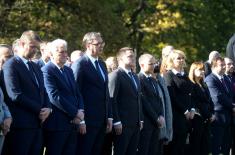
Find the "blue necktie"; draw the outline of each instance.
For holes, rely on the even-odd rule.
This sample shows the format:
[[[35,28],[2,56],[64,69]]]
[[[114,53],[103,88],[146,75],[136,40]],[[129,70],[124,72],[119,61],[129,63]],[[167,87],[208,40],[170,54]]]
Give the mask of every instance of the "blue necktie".
[[[71,88],[71,86],[67,75],[64,69],[65,68],[62,68],[60,69],[63,76],[68,86]]]
[[[226,84],[223,77],[222,79],[221,77],[221,82],[224,87],[228,93],[228,89]]]
[[[137,84],[135,80],[132,72],[128,72],[128,74],[130,77],[132,81],[132,82],[134,85],[137,91],[138,89]]]
[[[36,82],[37,86],[39,86],[38,81],[37,75],[34,70],[31,63],[33,62],[27,61],[28,67],[30,74],[30,75],[35,82]]]
[[[95,66],[98,74],[100,78],[104,81],[104,79],[99,66],[98,60],[95,61]]]

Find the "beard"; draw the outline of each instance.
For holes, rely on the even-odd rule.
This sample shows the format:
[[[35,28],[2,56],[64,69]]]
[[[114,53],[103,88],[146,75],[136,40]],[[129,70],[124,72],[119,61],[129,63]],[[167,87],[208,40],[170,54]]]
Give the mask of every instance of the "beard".
[[[31,50],[25,54],[25,57],[29,59],[33,58],[37,51],[35,50]]]

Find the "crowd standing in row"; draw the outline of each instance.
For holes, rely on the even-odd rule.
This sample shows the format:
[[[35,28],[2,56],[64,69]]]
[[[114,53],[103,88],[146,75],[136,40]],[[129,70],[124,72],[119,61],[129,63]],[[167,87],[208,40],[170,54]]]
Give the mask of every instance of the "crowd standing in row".
[[[160,64],[153,55],[146,53],[141,55],[137,60],[141,71],[136,74],[136,55],[133,49],[129,47],[123,47],[118,51],[116,56],[107,58],[105,62],[100,58],[105,44],[100,33],[94,32],[86,33],[83,39],[84,52],[77,50],[71,53],[69,60],[66,40],[59,39],[49,42],[42,42],[37,34],[30,30],[24,32],[20,38],[15,41],[12,46],[0,44],[0,115],[1,130],[0,143],[0,151],[4,155],[110,155],[183,155],[190,154],[199,155],[218,154],[229,155],[230,149],[234,150],[235,130],[235,80],[233,59],[227,58],[222,58],[218,51],[212,51],[207,62],[196,61],[192,63],[187,74],[186,67],[186,58],[185,53],[170,46],[166,46],[162,51],[162,56]],[[40,59],[36,54],[39,44],[41,55]]]

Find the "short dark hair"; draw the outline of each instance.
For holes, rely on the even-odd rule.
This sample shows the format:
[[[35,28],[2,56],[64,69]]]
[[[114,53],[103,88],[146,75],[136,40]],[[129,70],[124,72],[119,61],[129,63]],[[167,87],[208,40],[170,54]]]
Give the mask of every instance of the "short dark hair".
[[[125,47],[121,48],[118,52],[116,58],[117,56],[118,63],[122,57],[126,52],[127,51],[133,51],[133,48],[128,47]]]
[[[220,57],[214,57],[216,58],[212,59],[211,68],[215,68],[217,65],[217,61],[224,61],[224,58],[219,56]]]

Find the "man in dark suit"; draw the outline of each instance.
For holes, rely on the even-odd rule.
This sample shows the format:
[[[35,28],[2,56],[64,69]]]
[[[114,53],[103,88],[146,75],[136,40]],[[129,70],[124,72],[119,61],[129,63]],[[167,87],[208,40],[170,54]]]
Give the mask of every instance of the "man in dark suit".
[[[45,138],[46,154],[49,155],[76,155],[76,144],[77,140],[76,127],[84,118],[83,107],[83,102],[78,88],[76,85],[72,70],[68,67],[64,65],[67,59],[67,42],[61,39],[57,39],[51,42],[51,46],[50,49],[52,53],[52,58],[51,62],[47,63],[42,69],[44,77],[45,86],[50,100],[52,105],[53,112],[45,123]]]
[[[50,58],[51,54],[49,50],[50,46],[50,43],[44,42],[43,41],[40,45],[41,58],[35,61],[35,62],[41,69],[44,65],[45,66],[46,63],[50,61]]]
[[[220,57],[216,58],[212,61],[212,73],[206,77],[205,81],[209,89],[212,100],[214,104],[215,117],[216,117],[215,121],[212,124],[212,154],[214,155],[218,155],[221,153],[224,155],[229,155],[231,140],[231,133],[230,129],[231,125],[232,112],[235,112],[235,109],[233,103],[231,86],[226,76],[224,76],[225,72],[225,63],[223,58]]]
[[[106,131],[111,133],[112,127],[112,117],[111,106],[109,102],[108,80],[106,67],[104,62],[98,57],[102,52],[103,46],[104,48],[104,43],[102,39],[101,34],[96,32],[91,32],[84,35],[83,42],[86,48],[85,55],[83,56],[72,64],[72,68],[74,73],[75,79],[77,83],[84,101],[85,119],[81,133],[85,134],[81,143],[83,143],[77,147],[83,150],[81,154],[84,155],[99,155],[101,151],[102,146],[105,134]]]
[[[234,64],[233,60],[227,57],[225,57],[224,60],[225,60],[225,64],[226,68],[225,73],[228,78],[231,85],[233,97],[233,103],[235,103],[235,79]],[[235,115],[233,114],[231,125],[232,137],[232,155],[235,155]]]
[[[142,98],[141,96],[142,101],[144,120],[144,125],[143,129],[140,134],[140,138],[138,148],[138,155],[156,155],[159,150],[158,151],[159,139],[159,128],[163,127],[165,121],[163,115],[163,107],[160,96],[160,92],[159,90],[161,89],[159,83],[152,76],[154,70],[154,66],[156,62],[154,57],[152,55],[148,54],[144,54],[140,56],[139,60],[139,64],[141,68],[141,70],[139,74],[138,75],[140,82],[141,86]]]
[[[110,79],[109,86],[110,96],[113,108],[114,128],[115,132],[114,149],[114,155],[136,155],[137,147],[139,139],[140,129],[142,129],[143,125],[142,111],[140,98],[141,90],[140,83],[138,78],[135,73],[132,72],[132,68],[134,67],[135,63],[135,56],[132,48],[126,47],[120,49],[117,56],[119,68],[111,73],[109,76],[109,81]]]
[[[8,105],[12,115],[13,121],[10,131],[6,138],[7,144],[4,148],[3,154],[12,155],[29,155],[27,154],[39,155],[42,144],[42,139],[41,126],[45,121],[51,112],[49,100],[44,87],[43,76],[40,70],[35,63],[31,62],[30,60],[33,56],[35,54],[35,50],[40,40],[39,36],[35,32],[31,31],[27,31],[22,34],[19,43],[19,49],[16,56],[12,57],[5,63],[3,67],[4,79],[7,92],[10,99]]]

